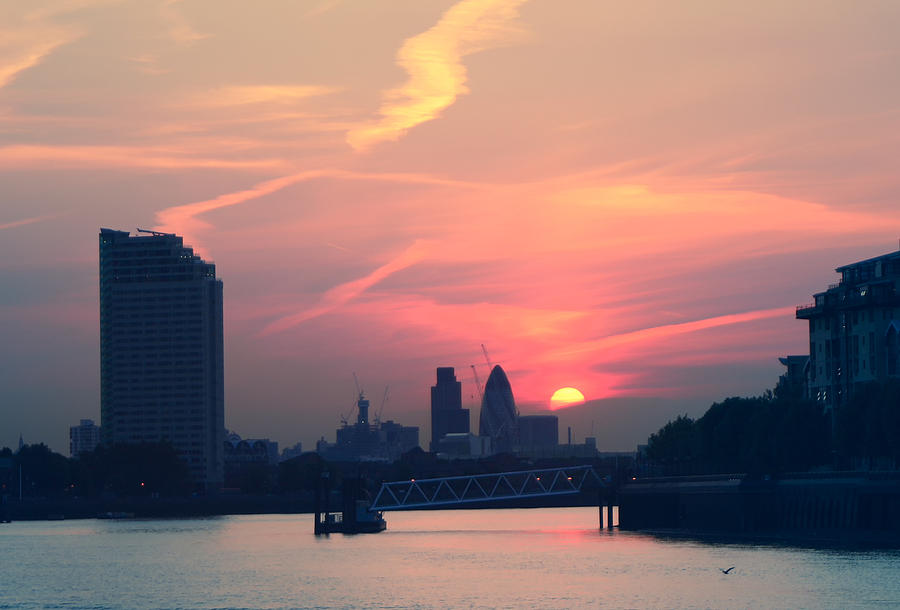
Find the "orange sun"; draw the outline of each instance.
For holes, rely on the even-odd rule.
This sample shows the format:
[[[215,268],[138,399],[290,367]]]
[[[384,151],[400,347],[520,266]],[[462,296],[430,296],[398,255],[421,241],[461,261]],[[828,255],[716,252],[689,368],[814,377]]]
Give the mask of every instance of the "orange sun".
[[[556,390],[551,398],[550,405],[551,410],[554,410],[565,407],[580,404],[585,401],[585,397],[578,389],[571,387],[565,387]]]

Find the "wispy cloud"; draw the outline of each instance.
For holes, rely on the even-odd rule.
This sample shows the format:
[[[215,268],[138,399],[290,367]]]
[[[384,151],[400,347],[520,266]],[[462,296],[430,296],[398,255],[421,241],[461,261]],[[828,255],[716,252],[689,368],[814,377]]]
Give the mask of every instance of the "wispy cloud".
[[[21,73],[39,64],[57,48],[76,39],[79,35],[73,31],[57,27],[29,24],[22,30],[15,31],[7,30],[0,30],[0,88],[7,86]]]
[[[285,316],[267,325],[259,334],[263,336],[285,331],[304,322],[328,313],[348,303],[362,294],[368,289],[395,273],[413,265],[423,260],[427,253],[429,245],[426,240],[416,240],[413,244],[398,256],[387,263],[379,267],[364,277],[338,285],[324,293],[318,304],[313,307],[291,315]]]
[[[203,214],[221,208],[242,204],[277,192],[292,185],[306,181],[321,178],[334,178],[350,180],[362,180],[440,185],[473,188],[475,184],[445,179],[424,175],[397,173],[367,173],[336,169],[321,169],[296,173],[261,182],[247,189],[224,194],[211,199],[166,208],[156,213],[157,231],[174,232],[190,236],[192,241],[196,240],[196,233],[211,226],[197,217]]]
[[[611,349],[630,343],[640,343],[650,341],[659,341],[675,336],[719,327],[765,319],[793,315],[795,307],[784,307],[722,315],[687,322],[655,326],[629,332],[612,335],[566,347],[554,352],[554,356],[570,356],[580,353]]]
[[[183,0],[165,0],[160,7],[160,13],[167,22],[169,27],[168,32],[172,40],[180,44],[189,45],[206,38],[210,38],[210,34],[198,32],[175,6]]]
[[[270,169],[283,165],[282,161],[273,159],[231,159],[195,154],[195,151],[179,150],[173,147],[143,146],[82,146],[52,145],[14,145],[0,148],[0,163],[7,168],[26,168],[53,169],[73,167],[98,166],[109,168],[166,168],[173,169],[196,168],[252,169]]]
[[[252,86],[231,86],[214,89],[201,96],[195,96],[194,101],[199,105],[227,106],[272,103],[293,103],[306,98],[330,94],[339,91],[339,88],[315,85],[254,85]]]
[[[347,136],[348,143],[357,150],[364,150],[379,142],[397,140],[408,130],[424,122],[435,119],[461,95],[468,92],[466,68],[462,61],[465,56],[481,51],[506,45],[517,39],[520,31],[512,25],[518,14],[518,8],[527,0],[463,0],[446,11],[437,24],[425,32],[405,41],[397,55],[397,62],[410,76],[402,86],[386,91],[380,110],[381,120],[351,130]]]
[[[53,218],[57,215],[42,215],[18,220],[0,224],[0,230],[4,230],[29,225]]]

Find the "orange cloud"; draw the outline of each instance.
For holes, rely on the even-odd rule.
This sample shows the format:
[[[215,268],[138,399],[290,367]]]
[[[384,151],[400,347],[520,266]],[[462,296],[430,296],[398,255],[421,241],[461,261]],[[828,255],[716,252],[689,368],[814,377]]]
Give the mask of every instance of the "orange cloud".
[[[356,150],[364,150],[379,142],[397,140],[410,129],[422,123],[435,119],[460,96],[468,92],[466,85],[467,75],[462,59],[467,55],[509,44],[519,32],[510,24],[518,15],[518,8],[526,0],[463,0],[446,11],[437,24],[425,32],[407,40],[397,53],[397,62],[410,76],[404,85],[386,92],[380,109],[381,119],[350,131],[347,135],[347,142]]]
[[[61,28],[28,24],[22,29],[8,29],[0,30],[0,88],[6,86],[19,74],[37,65],[57,48],[79,37],[75,32]]]
[[[268,103],[292,103],[310,97],[326,95],[339,91],[339,88],[314,85],[256,85],[254,86],[229,86],[212,90],[200,97],[195,97],[195,103],[199,105],[225,106],[234,105],[244,105]]]
[[[140,146],[97,146],[13,145],[0,148],[0,161],[6,168],[22,168],[55,169],[71,167],[98,166],[109,168],[157,168],[174,169],[197,168],[251,169],[269,169],[282,165],[281,160],[269,159],[228,159],[195,155],[190,152],[166,147]]]

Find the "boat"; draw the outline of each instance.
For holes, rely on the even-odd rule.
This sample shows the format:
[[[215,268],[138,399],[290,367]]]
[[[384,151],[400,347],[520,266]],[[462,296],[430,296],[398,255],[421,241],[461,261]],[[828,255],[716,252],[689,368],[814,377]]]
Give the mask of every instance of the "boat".
[[[316,513],[315,534],[341,533],[345,534],[376,533],[386,530],[386,523],[381,511],[371,511],[367,502],[363,500],[356,500],[354,509],[350,515],[346,510],[339,512]]]
[[[367,496],[364,481],[359,477],[344,479],[342,483],[342,510],[338,512],[329,510],[328,501],[330,494],[328,488],[329,473],[326,469],[322,473],[316,496],[314,520],[314,534],[342,533],[347,534],[374,533],[386,530],[386,522],[381,511],[374,511],[370,509],[371,503]]]

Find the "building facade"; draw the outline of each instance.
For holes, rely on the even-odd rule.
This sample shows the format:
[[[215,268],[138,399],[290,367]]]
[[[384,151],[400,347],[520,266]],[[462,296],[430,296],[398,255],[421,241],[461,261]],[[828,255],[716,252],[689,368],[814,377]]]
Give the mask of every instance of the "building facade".
[[[468,434],[470,430],[470,420],[469,409],[462,409],[462,395],[461,382],[457,381],[453,367],[437,367],[436,372],[436,385],[431,387],[431,452],[437,451],[440,439],[446,435],[459,433]]]
[[[841,274],[841,281],[814,295],[814,302],[797,308],[796,317],[808,321],[810,351],[806,381],[808,396],[828,409],[842,405],[857,388],[866,383],[900,376],[900,350],[897,345],[900,332],[900,251],[839,267],[835,270]]]
[[[479,429],[479,435],[490,437],[493,450],[498,453],[503,452],[513,452],[518,442],[518,415],[510,383],[504,371],[499,365],[495,365],[492,370],[485,385],[480,414]]]
[[[184,460],[195,483],[208,491],[221,488],[224,476],[224,384],[222,282],[216,278],[215,265],[201,260],[177,235],[142,231],[135,237],[124,231],[101,229],[99,236],[100,288],[101,424],[101,440],[107,444],[169,441]]]
[[[336,441],[333,445],[322,438],[316,445],[316,452],[327,460],[338,461],[382,461],[389,462],[397,459],[404,453],[419,446],[419,427],[403,426],[391,420],[370,422],[368,413],[370,404],[361,391],[357,403],[358,414],[356,424],[344,423],[336,432]]]
[[[93,420],[89,419],[81,419],[79,425],[70,427],[69,432],[70,442],[69,447],[70,457],[76,458],[83,453],[93,451],[100,442],[100,428],[95,425]]]

